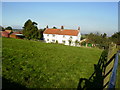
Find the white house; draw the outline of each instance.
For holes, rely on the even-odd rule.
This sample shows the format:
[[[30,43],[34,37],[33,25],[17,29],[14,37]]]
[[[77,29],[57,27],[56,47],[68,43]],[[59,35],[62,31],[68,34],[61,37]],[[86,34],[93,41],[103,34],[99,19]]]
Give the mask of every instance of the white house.
[[[46,28],[46,29],[43,33],[44,39],[46,43],[57,43],[55,42],[67,45],[75,46],[76,44],[76,42],[80,42],[81,37],[80,28],[79,26],[78,29],[78,30],[63,29],[56,29]],[[63,28],[63,27],[64,26],[60,27]]]

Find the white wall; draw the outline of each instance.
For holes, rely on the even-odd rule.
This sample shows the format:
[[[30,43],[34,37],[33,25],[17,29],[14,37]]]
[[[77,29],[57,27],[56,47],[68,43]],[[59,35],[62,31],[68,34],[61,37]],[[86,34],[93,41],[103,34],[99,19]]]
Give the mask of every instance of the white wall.
[[[56,43],[56,41],[57,39],[58,43],[63,43],[63,39],[65,41],[65,45],[69,45],[69,41],[67,40],[69,40],[71,36],[67,35],[60,35],[54,34],[55,36],[53,38],[53,34],[49,34],[49,37],[48,35],[47,37],[48,34],[43,34],[45,42],[48,43],[52,43],[50,42]],[[72,41],[71,46],[75,46],[75,42],[76,40],[80,41],[81,37],[81,35],[79,31],[78,36],[72,36],[72,40],[71,38]],[[51,40],[55,40],[54,42]],[[49,41],[46,40],[49,39]],[[64,36],[66,37],[63,37]]]

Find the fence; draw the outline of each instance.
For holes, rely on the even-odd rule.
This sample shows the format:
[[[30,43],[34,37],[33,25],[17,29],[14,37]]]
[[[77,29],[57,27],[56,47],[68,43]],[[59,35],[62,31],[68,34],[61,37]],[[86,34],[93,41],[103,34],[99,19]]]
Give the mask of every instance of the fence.
[[[119,52],[117,52],[117,54],[115,56],[114,64],[113,69],[111,74],[110,79],[108,86],[108,90],[109,89],[113,88],[114,90],[116,81],[117,72],[118,62],[118,58]]]
[[[89,90],[91,88],[96,88],[98,90],[104,90],[104,89],[106,90],[106,88],[111,89],[111,88],[114,89],[115,87],[116,79],[117,75],[115,74],[117,74],[118,62],[118,56],[120,52],[117,52],[118,50],[115,45],[113,45],[109,47],[109,51],[108,49],[103,51],[97,64],[94,65],[94,71],[92,75],[87,79],[88,78],[80,78],[78,86],[78,88],[76,89],[81,90]]]

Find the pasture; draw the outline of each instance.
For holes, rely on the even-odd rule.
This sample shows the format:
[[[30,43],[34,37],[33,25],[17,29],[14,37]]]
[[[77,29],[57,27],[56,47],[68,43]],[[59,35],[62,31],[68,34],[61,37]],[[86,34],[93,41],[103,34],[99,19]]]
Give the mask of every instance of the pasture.
[[[3,87],[8,86],[7,83],[13,83],[17,85],[19,85],[19,87],[36,88],[77,88],[79,81],[80,78],[89,78],[94,71],[94,64],[97,64],[98,61],[102,52],[102,50],[95,48],[91,48],[75,47],[62,45],[49,43],[50,44],[37,41],[22,40],[18,39],[8,38],[2,38],[2,75],[4,80],[3,83]],[[9,85],[9,87],[13,87],[11,86]]]

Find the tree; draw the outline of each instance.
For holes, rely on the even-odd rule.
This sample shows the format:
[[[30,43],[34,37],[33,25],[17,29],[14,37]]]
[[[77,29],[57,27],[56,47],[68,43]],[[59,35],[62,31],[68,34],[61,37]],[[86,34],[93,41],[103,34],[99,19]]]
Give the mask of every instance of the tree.
[[[95,34],[91,33],[87,35],[87,39],[89,40],[89,43],[91,43],[95,44],[96,43],[95,38]]]
[[[12,30],[12,27],[9,26],[4,29],[8,30]]]
[[[2,26],[2,31],[6,31],[5,30]]]
[[[109,44],[109,41],[107,37],[107,34],[105,32],[102,36],[102,34],[100,35],[99,33],[95,34],[94,33],[90,33],[89,35],[88,33],[87,40],[88,38],[88,43],[97,44],[97,46],[100,48],[104,48],[102,47],[108,48]]]
[[[0,26],[0,31],[5,31],[4,27]]]
[[[53,29],[57,29],[54,25]]]
[[[86,37],[86,35],[81,35],[81,40],[85,39]]]
[[[104,38],[108,37],[107,36],[107,34],[105,33],[101,36]]]
[[[81,46],[86,46],[86,42],[84,40],[82,43],[81,41]]]
[[[32,22],[30,19],[26,21],[23,28],[23,34],[26,38],[30,40],[31,39],[37,39],[41,36],[38,35],[40,34],[37,27],[37,23],[36,22]]]
[[[110,38],[111,41],[117,44],[120,44],[120,32],[117,32],[113,34]]]
[[[38,39],[42,39],[43,41],[43,35],[44,29],[39,29],[38,31],[39,35],[38,33]]]

